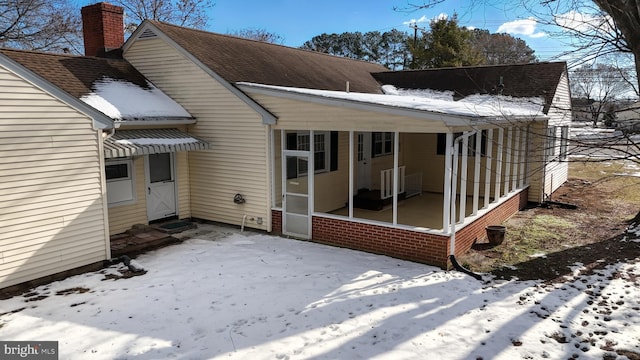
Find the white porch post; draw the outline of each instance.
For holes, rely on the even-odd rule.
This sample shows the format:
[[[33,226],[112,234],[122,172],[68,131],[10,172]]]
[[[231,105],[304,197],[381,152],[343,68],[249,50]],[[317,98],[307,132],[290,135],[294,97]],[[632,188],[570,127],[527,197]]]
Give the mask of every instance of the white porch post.
[[[503,146],[504,136],[504,129],[499,127],[498,136],[498,145],[496,155],[497,156],[496,161],[496,176],[495,181],[496,181],[494,193],[495,201],[498,201],[501,196],[502,167],[504,154]]]
[[[275,145],[275,129],[271,128],[270,133],[270,150],[271,154],[269,155],[271,163],[270,169],[271,185],[271,202],[272,206],[276,206],[277,202],[276,195],[276,186],[280,185],[282,184],[276,184],[275,163],[276,154]],[[271,226],[271,220],[268,225]],[[282,157],[282,151],[281,153],[281,159]],[[281,140],[282,143],[282,137]],[[281,162],[282,165],[282,159]],[[268,212],[271,213],[271,211]]]
[[[310,130],[309,135],[309,143],[310,141],[309,151],[308,168],[307,173],[309,177],[308,182],[308,215],[309,213],[308,230],[309,238],[312,238],[312,226],[314,207],[315,188],[314,184],[315,178],[315,135],[313,130]]]
[[[505,197],[510,191],[509,185],[510,187],[511,163],[513,161],[512,156],[512,147],[513,127],[508,127],[507,143],[505,147],[506,153],[505,165],[504,188],[504,193]]]
[[[511,190],[515,190],[517,188],[517,184],[519,175],[520,149],[520,135],[521,131],[518,125],[515,129],[515,139],[513,145],[514,152],[513,157],[513,170]]]
[[[451,200],[452,170],[452,157],[453,135],[451,132],[446,134],[445,162],[444,185],[443,217],[443,230],[446,232],[450,225],[451,204]]]
[[[354,189],[353,191],[354,185],[354,165],[355,167],[354,160],[354,132],[352,129],[349,133],[349,189],[348,193],[349,199],[348,203],[349,205],[349,219],[353,219],[353,209]]]
[[[398,170],[399,162],[399,132],[395,131],[394,134],[394,157],[393,180],[394,178],[393,185],[393,225],[397,225],[397,210],[398,198],[399,180],[400,182],[399,175],[399,168]]]
[[[452,233],[455,232],[455,224],[457,224],[458,220],[456,217],[457,215],[455,210],[455,206],[457,193],[457,184],[459,176],[458,171],[458,157],[460,142],[455,140],[452,150],[453,154],[452,173],[451,190],[452,194],[451,207],[451,216],[450,220],[453,227]]]
[[[519,187],[523,189],[526,175],[526,165],[527,161],[526,156],[526,152],[528,140],[528,127],[523,129],[522,130],[521,148],[520,157],[520,166]]]
[[[475,147],[474,185],[473,190],[473,210],[472,215],[476,215],[478,211],[479,205],[479,196],[480,176],[481,154],[482,131],[478,131],[475,135],[476,142]]]
[[[488,208],[490,201],[491,176],[492,164],[493,133],[493,129],[487,129],[486,156],[485,160],[486,164],[485,181],[484,196],[484,208]]]
[[[465,218],[466,206],[467,182],[468,166],[468,149],[469,137],[466,135],[462,141],[462,158],[460,170],[460,198],[459,213],[459,217],[462,221]]]

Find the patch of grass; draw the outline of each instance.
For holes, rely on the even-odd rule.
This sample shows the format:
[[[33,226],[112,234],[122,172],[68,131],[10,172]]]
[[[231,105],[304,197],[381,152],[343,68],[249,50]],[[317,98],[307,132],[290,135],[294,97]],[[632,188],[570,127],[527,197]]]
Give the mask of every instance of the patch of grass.
[[[612,250],[603,250],[601,254],[592,254],[591,246],[608,241],[623,232],[627,225],[627,221],[633,218],[640,209],[640,179],[637,168],[624,161],[610,161],[594,163],[570,163],[569,181],[552,196],[554,200],[578,205],[578,209],[572,210],[559,207],[536,207],[520,212],[503,224],[507,229],[504,243],[494,247],[478,247],[461,256],[457,261],[467,264],[467,268],[477,272],[491,272],[504,267],[517,268],[536,263],[535,259],[546,254],[554,261],[553,267],[559,268],[572,264],[559,264],[566,257],[551,256],[572,249],[585,249],[584,254],[597,257],[606,255]],[[530,274],[540,274],[541,269],[521,269]],[[579,258],[565,260],[581,262]]]
[[[516,222],[514,226],[509,222],[506,223],[507,231],[504,242],[499,246],[491,249],[492,267],[508,265],[512,265],[529,260],[533,255],[546,253],[553,250],[561,248],[563,243],[563,238],[562,234],[568,230],[577,228],[575,224],[562,217],[549,214],[542,214],[531,218],[526,221]],[[483,269],[480,271],[488,271],[492,269]],[[483,264],[486,266],[490,264]]]

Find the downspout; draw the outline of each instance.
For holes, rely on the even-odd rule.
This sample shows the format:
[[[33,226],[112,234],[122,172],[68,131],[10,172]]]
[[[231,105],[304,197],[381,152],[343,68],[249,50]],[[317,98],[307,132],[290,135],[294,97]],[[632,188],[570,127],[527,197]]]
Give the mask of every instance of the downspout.
[[[478,274],[474,273],[460,265],[455,258],[456,216],[457,181],[458,161],[458,148],[461,141],[470,137],[478,133],[476,129],[471,131],[467,132],[454,139],[453,144],[453,162],[451,170],[452,171],[451,178],[450,221],[449,225],[450,237],[450,250],[449,259],[455,269],[471,276],[478,280],[482,280],[482,277]]]
[[[114,135],[116,130],[115,126],[110,129],[109,133],[104,134],[106,133],[104,132],[102,133],[103,141],[107,139],[108,139]]]

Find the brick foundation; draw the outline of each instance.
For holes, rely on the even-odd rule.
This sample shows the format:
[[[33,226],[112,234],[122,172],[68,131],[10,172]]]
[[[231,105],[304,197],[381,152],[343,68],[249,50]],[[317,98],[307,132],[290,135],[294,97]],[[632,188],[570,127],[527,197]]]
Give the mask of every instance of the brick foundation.
[[[491,225],[499,225],[522,209],[527,205],[528,195],[528,188],[519,193],[488,213],[464,227],[456,233],[456,244],[455,255],[459,256],[468,251],[475,242],[486,239],[486,226]]]
[[[445,268],[449,267],[448,257],[449,253],[449,236],[384,226],[320,216],[312,216],[312,241],[324,244],[369,252],[427,264]],[[486,238],[485,226],[500,224],[527,205],[528,192],[526,189],[457,232],[456,237],[456,257],[469,250],[475,241]],[[272,210],[272,233],[281,234],[282,230],[282,212],[277,210]]]

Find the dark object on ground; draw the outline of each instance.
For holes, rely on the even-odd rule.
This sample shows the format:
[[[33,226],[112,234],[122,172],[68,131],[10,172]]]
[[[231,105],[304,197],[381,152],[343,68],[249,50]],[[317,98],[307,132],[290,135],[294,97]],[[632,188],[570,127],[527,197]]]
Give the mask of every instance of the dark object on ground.
[[[449,258],[454,268],[457,270],[473,277],[477,280],[482,281],[482,276],[471,271],[461,266],[457,261],[454,255],[450,255]]]
[[[574,204],[561,202],[557,201],[552,201],[550,200],[545,202],[545,204],[549,206],[558,206],[565,209],[570,209],[574,210],[578,208],[578,206]]]
[[[491,225],[486,227],[487,237],[490,245],[500,245],[504,240],[506,231],[506,227],[505,226],[497,225]]]

